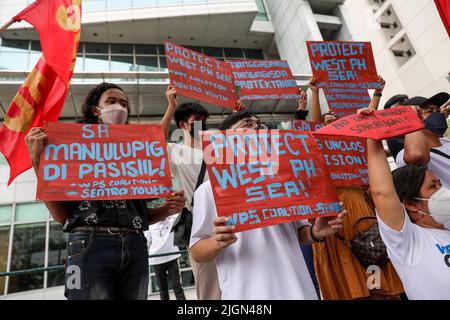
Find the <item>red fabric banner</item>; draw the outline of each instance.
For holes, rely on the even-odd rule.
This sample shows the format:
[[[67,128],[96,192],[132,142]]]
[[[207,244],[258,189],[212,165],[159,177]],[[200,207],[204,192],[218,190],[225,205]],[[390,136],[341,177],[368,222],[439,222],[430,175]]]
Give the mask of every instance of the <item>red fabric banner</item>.
[[[195,99],[218,106],[234,109],[237,99],[237,95],[234,83],[230,64],[171,43],[165,41],[165,48],[170,80],[171,85],[175,86],[179,95]]]
[[[373,89],[379,87],[376,67],[370,42],[351,42],[329,41],[306,41],[310,59],[312,72],[317,81],[319,87],[352,88],[360,88]]]
[[[225,216],[230,218],[229,224],[235,225],[238,232],[296,220],[300,220],[324,216],[332,216],[339,213],[340,207],[336,192],[330,179],[328,170],[311,133],[304,131],[254,130],[230,130],[226,131],[207,131],[202,134],[202,145],[214,196],[217,211],[219,216]]]
[[[404,135],[424,128],[423,123],[411,106],[397,107],[392,109],[376,111],[369,115],[351,115],[336,121],[314,132],[314,135],[334,135],[343,136],[362,137],[380,140],[392,138]]]
[[[140,199],[159,198],[169,196],[173,189],[167,154],[165,138],[162,127],[158,125],[102,125],[55,123],[51,122],[45,124],[44,129],[48,136],[48,142],[41,156],[40,169],[38,178],[37,199],[47,201],[99,200]]]
[[[81,24],[81,0],[37,0],[13,18],[16,21],[24,20],[32,24],[39,34],[42,48],[43,54],[47,62],[64,83],[69,83],[73,73],[80,38]]]
[[[272,61],[250,60],[241,61],[226,61],[231,64],[235,85],[238,89],[238,95],[241,100],[297,100],[301,97],[298,94],[298,85],[286,61]]]
[[[5,119],[0,130],[0,150],[8,161],[10,169],[10,175],[8,185],[21,173],[32,167],[24,139],[32,127],[41,127],[45,121],[56,121],[61,113],[66,97],[70,79],[72,75],[80,36],[81,20],[81,0],[37,0],[13,19],[17,21],[25,20],[34,26],[40,35],[43,55],[28,76],[9,106]]]
[[[435,3],[439,12],[440,16],[450,38],[450,1],[446,0],[435,0]]]
[[[316,142],[325,160],[331,179],[336,187],[341,186],[351,186],[368,185],[367,151],[367,140],[363,138],[349,137],[326,136],[316,135]]]

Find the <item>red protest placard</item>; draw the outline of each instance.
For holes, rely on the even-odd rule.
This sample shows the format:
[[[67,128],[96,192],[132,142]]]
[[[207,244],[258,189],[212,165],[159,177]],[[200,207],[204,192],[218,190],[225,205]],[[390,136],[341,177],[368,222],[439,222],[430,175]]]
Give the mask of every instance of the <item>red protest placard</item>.
[[[328,103],[329,109],[334,112],[337,117],[340,118],[353,114],[359,109],[367,108],[369,106],[371,99],[368,93],[367,89],[349,88],[324,88],[324,93]]]
[[[183,47],[165,41],[165,48],[170,81],[171,85],[175,86],[179,95],[203,101],[218,106],[234,109],[237,100],[237,96],[234,83],[230,64],[211,57],[206,56]]]
[[[351,115],[336,121],[314,132],[314,135],[332,135],[345,136],[362,137],[380,140],[392,138],[404,135],[424,128],[423,123],[411,106],[406,106],[402,107],[398,107],[386,110],[375,111],[370,115]]]
[[[167,155],[165,138],[161,125],[104,125],[82,124],[48,123],[43,127],[48,136],[48,142],[41,156],[37,192],[37,198],[46,201],[101,200],[162,198],[168,196],[172,193],[172,182]]]
[[[304,120],[299,120],[293,119],[292,118],[291,123],[292,130],[299,131],[308,131],[312,132],[317,130],[323,127],[324,125],[323,123],[319,122],[308,121]]]
[[[368,185],[367,153],[367,140],[363,138],[328,136],[316,135],[316,142],[324,158],[332,180],[335,186],[351,186]]]
[[[238,232],[268,226],[285,222],[319,217],[336,215],[340,210],[337,194],[329,176],[329,172],[311,133],[304,131],[254,130],[230,130],[226,131],[212,131],[204,132],[202,136],[202,145],[214,196],[217,211],[219,216],[225,216],[230,218],[229,224],[235,225]]]
[[[352,42],[330,41],[306,41],[313,74],[317,81],[318,87],[353,88],[362,88],[371,89],[379,87],[377,72],[372,50],[371,42]]]
[[[227,61],[231,65],[236,88],[239,88],[239,98],[242,100],[297,100],[301,97],[298,94],[298,85],[286,61],[241,60],[239,61]]]

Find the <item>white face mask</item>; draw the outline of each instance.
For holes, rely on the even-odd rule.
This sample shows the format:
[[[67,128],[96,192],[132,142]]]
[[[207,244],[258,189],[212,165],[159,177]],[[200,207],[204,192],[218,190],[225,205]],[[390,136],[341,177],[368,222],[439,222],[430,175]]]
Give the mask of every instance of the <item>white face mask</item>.
[[[119,104],[111,104],[105,106],[101,109],[97,108],[100,112],[100,117],[102,120],[104,124],[125,124],[127,120],[128,116],[128,110],[121,105]]]
[[[428,201],[428,207],[431,217],[438,223],[444,225],[445,229],[450,230],[450,191],[442,186],[438,191],[433,194],[429,199],[414,198],[418,200]]]

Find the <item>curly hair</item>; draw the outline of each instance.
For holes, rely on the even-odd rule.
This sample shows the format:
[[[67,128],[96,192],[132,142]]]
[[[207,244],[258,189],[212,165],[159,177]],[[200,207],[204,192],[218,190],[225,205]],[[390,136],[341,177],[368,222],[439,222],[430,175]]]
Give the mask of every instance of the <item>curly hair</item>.
[[[91,124],[96,124],[98,117],[93,113],[92,108],[94,106],[98,106],[101,97],[107,90],[112,89],[117,89],[121,91],[125,94],[124,90],[119,86],[112,83],[108,83],[104,82],[91,89],[87,95],[84,101],[82,108],[82,118],[80,123]]]

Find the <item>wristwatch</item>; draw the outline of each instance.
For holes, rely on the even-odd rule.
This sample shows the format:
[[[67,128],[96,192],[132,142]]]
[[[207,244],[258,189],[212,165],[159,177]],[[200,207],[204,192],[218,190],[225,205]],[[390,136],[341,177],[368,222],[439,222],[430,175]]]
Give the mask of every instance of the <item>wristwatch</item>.
[[[374,96],[376,96],[381,97],[382,96],[382,92],[379,92],[375,91]]]
[[[310,235],[313,241],[317,243],[324,242],[324,239],[320,240],[321,239],[316,238],[313,232],[313,228],[315,224],[314,222],[313,222],[310,228]]]

